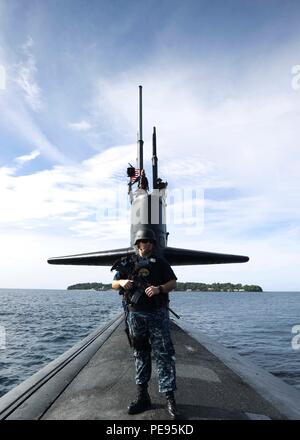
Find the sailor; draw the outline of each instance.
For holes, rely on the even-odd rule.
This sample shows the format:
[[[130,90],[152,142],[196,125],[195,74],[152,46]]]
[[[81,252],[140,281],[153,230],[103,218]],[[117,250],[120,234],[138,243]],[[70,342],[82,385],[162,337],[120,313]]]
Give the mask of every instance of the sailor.
[[[147,191],[149,190],[149,185],[148,180],[146,176],[145,171],[143,168],[141,171],[141,174],[138,179],[139,179],[138,188]]]
[[[161,178],[157,178],[156,183],[157,183],[157,187],[159,190],[166,189],[166,188],[168,184],[168,182],[163,182]]]
[[[165,394],[167,401],[167,409],[171,419],[178,419],[178,413],[174,393],[176,388],[175,353],[170,333],[169,311],[167,307],[169,302],[168,293],[176,287],[176,276],[167,261],[155,253],[156,238],[154,232],[149,229],[144,229],[137,232],[135,239],[135,245],[137,249],[137,255],[125,258],[120,265],[113,265],[117,270],[112,285],[113,289],[124,289],[124,297],[128,305],[129,312],[127,318],[134,357],[136,373],[135,377],[138,394],[136,399],[130,403],[127,414],[138,414],[151,408],[151,401],[148,391],[148,383],[151,377],[151,348],[156,362],[158,378],[159,392]]]

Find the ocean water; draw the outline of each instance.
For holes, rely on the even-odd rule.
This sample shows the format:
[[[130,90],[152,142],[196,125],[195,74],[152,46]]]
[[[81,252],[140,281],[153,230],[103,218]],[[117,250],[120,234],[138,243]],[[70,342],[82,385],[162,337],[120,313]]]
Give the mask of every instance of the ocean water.
[[[0,289],[0,396],[4,394],[47,364],[90,333],[95,328],[103,325],[122,312],[121,299],[117,292],[103,292],[87,291]],[[171,308],[185,320],[225,346],[234,350],[300,390],[300,338],[292,332],[294,326],[300,326],[300,293],[289,292],[238,293],[198,292],[185,293],[177,292],[171,294]]]

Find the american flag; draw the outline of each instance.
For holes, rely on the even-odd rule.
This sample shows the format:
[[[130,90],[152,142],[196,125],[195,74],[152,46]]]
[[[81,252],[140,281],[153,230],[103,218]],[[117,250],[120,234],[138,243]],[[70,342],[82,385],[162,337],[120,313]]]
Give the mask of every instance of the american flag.
[[[130,178],[132,184],[140,175],[140,169],[135,168],[135,175]]]

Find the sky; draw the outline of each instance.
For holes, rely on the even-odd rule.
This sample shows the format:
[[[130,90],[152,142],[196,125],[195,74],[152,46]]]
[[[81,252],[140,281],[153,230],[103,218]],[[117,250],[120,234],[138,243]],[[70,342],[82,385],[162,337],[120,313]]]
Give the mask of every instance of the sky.
[[[150,174],[152,128],[156,127],[160,176],[168,182],[168,226],[170,246],[250,256],[247,264],[216,265],[173,268],[179,281],[224,282],[261,285],[264,290],[300,291],[298,260],[300,245],[300,175],[299,117],[300,113],[300,5],[298,1],[254,0],[205,1],[201,0],[88,0],[0,0],[0,288],[36,288],[63,289],[72,284],[87,282],[110,282],[112,275],[108,267],[53,266],[46,263],[49,257],[127,247],[130,239],[129,204],[126,198],[127,184],[126,170],[128,163],[135,163],[138,125],[138,86],[143,85],[144,156],[146,172]]]

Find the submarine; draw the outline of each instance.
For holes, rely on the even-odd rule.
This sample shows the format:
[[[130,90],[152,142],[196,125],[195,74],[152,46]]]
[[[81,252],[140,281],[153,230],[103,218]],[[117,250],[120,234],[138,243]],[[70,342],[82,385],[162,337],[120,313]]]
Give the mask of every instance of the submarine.
[[[162,434],[154,431],[159,426],[157,421],[168,420],[164,399],[158,392],[156,379],[154,371],[149,386],[153,408],[140,414],[132,415],[127,414],[127,404],[135,395],[133,358],[124,331],[124,314],[122,313],[106,324],[97,328],[85,338],[30,377],[0,398],[0,420],[104,420],[111,429],[116,426],[112,421],[134,424],[149,421],[154,430],[152,434]],[[176,396],[177,405],[183,420],[188,420],[190,427],[199,420],[300,420],[300,392],[296,389],[198,330],[182,319],[176,321],[171,319],[172,338],[176,354],[177,389]],[[152,230],[158,240],[157,252],[175,266],[210,264],[245,263],[250,259],[246,256],[234,255],[169,247],[166,220],[166,192],[167,184],[158,177],[158,161],[156,147],[156,131],[154,127],[152,142],[152,189],[150,193],[143,166],[142,100],[142,86],[139,90],[139,133],[136,168],[131,165],[127,169],[129,198],[131,203],[131,245],[126,248],[48,258],[48,264],[111,266],[118,259],[135,253],[134,241],[136,232],[144,228]],[[147,425],[143,425],[143,431],[147,432]]]

